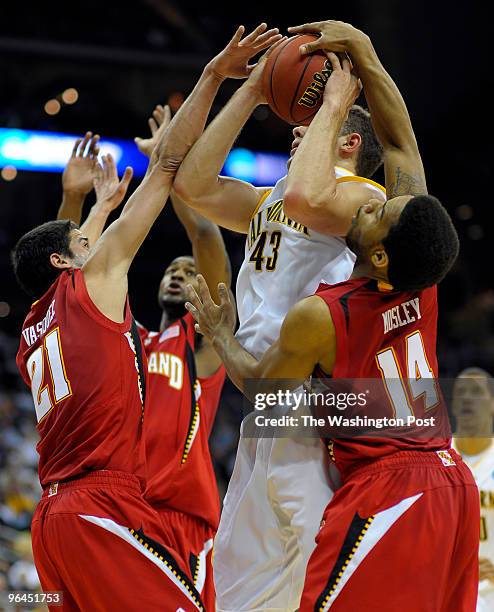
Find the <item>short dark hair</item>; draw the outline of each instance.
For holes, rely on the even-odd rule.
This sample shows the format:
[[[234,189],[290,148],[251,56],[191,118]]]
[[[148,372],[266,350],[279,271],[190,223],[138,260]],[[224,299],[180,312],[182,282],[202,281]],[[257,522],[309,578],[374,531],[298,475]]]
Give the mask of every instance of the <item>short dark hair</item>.
[[[345,122],[340,132],[342,135],[349,134],[354,132],[360,134],[362,141],[358,154],[356,168],[356,174],[363,177],[370,178],[383,163],[383,148],[377,138],[372,125],[370,113],[365,109],[358,105],[353,105]]]
[[[458,236],[448,213],[437,198],[429,195],[422,195],[411,198],[401,213],[398,222],[390,228],[387,236],[382,242],[389,259],[388,270],[389,281],[395,289],[404,291],[419,290],[435,285],[442,280],[457,258],[459,250]]]
[[[457,376],[460,377],[478,377],[483,378],[486,380],[488,388],[490,394],[494,399],[494,380],[492,376],[485,370],[479,367],[473,366],[474,367],[469,367],[461,371]]]
[[[12,251],[11,258],[16,278],[19,284],[31,298],[38,298],[42,296],[56,279],[60,272],[50,262],[50,254],[57,253],[73,257],[70,247],[70,232],[79,226],[69,220],[58,220],[45,223],[24,234],[19,240]]]

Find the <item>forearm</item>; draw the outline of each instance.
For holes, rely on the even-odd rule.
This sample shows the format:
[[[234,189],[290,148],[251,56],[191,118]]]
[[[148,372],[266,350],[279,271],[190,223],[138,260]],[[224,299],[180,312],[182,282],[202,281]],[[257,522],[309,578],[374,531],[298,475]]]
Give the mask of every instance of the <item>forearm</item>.
[[[170,197],[174,210],[181,224],[184,228],[190,242],[193,243],[198,240],[203,224],[214,226],[214,224],[206,219],[187,205],[179,196],[174,189],[171,190]]]
[[[102,210],[95,204],[91,209],[88,216],[80,228],[81,231],[88,239],[90,247],[95,244],[103,232],[105,226],[109,215],[109,212]]]
[[[167,159],[167,165],[176,171],[185,156],[202,133],[214,99],[221,84],[224,80],[212,71],[207,65],[193,90],[177,112],[167,129],[167,141],[173,144],[173,155]]]
[[[221,282],[229,286],[231,282],[231,269],[229,259],[220,229],[216,224],[206,219],[184,203],[173,190],[170,195],[175,212],[186,232],[191,244],[197,272],[203,275],[215,301],[218,301],[217,285]]]
[[[323,103],[310,125],[292,160],[287,179],[285,197],[285,208],[288,215],[292,215],[295,219],[307,224],[312,216],[320,216],[320,210],[323,206],[327,214],[331,213],[331,203],[335,200],[337,183],[334,170],[338,137],[345,119],[346,111],[328,100]]]
[[[212,341],[213,347],[225,366],[229,378],[242,393],[246,394],[246,389],[245,384],[247,380],[259,379],[259,362],[241,346],[234,336],[232,331],[228,330],[223,332],[215,337]]]
[[[402,149],[416,148],[417,144],[406,105],[398,88],[381,63],[369,38],[363,35],[350,43],[348,49],[362,84],[371,115],[372,122],[378,138],[384,148],[391,147]]]
[[[164,171],[160,167],[156,167],[142,182],[129,199],[118,219],[109,226],[97,243],[94,256],[100,260],[102,268],[107,272],[119,277],[126,274],[138,250],[166,203],[170,192],[173,175]]]
[[[189,205],[194,198],[199,198],[214,189],[218,181],[218,176],[233,145],[245,124],[259,103],[258,99],[247,83],[238,89],[228,103],[211,123],[189,152],[179,169],[174,186],[178,193]]]
[[[68,219],[79,225],[82,217],[82,210],[86,196],[86,194],[77,192],[68,192],[64,191],[62,201],[57,214],[57,219],[59,220]]]

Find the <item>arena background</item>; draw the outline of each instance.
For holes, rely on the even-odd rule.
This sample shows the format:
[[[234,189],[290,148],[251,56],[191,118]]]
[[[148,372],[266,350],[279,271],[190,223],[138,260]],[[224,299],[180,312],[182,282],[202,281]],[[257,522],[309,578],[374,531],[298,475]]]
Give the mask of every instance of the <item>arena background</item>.
[[[439,353],[441,375],[454,376],[463,366],[478,365],[492,372],[494,360],[494,292],[491,268],[494,218],[488,179],[492,164],[490,71],[486,63],[491,37],[488,20],[476,3],[404,2],[397,0],[353,1],[336,8],[330,2],[289,3],[284,10],[274,9],[274,3],[190,3],[174,0],[88,1],[2,2],[0,26],[0,127],[72,133],[96,132],[105,137],[130,139],[147,134],[147,118],[156,102],[178,104],[193,86],[204,64],[225,45],[239,23],[250,29],[262,21],[284,30],[287,26],[327,18],[346,20],[369,33],[383,62],[399,86],[407,102],[422,153],[430,192],[439,197],[450,211],[461,237],[461,255],[455,268],[441,286]],[[0,187],[0,592],[10,588],[34,588],[37,582],[31,559],[28,531],[31,515],[39,494],[36,471],[36,433],[32,400],[17,373],[14,361],[20,327],[30,302],[16,286],[9,262],[9,252],[19,236],[36,225],[54,218],[62,196],[59,174],[20,171],[1,174]],[[158,220],[130,272],[130,295],[135,316],[150,328],[158,326],[160,314],[156,299],[158,281],[167,263],[176,255],[191,252],[184,232],[169,207]],[[240,418],[240,397],[230,384],[226,384],[211,443],[220,486],[223,491],[232,469]],[[292,130],[268,111],[262,111],[252,117],[236,145],[258,151],[289,153]],[[49,117],[43,105],[70,86],[79,90],[78,102]],[[243,255],[243,236],[224,232],[236,277]],[[217,113],[239,83],[231,81],[223,85],[212,112]]]

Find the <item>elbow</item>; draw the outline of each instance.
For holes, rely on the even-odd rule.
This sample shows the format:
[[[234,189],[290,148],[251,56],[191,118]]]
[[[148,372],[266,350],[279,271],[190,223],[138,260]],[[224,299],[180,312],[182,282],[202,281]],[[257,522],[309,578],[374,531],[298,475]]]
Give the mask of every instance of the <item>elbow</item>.
[[[190,182],[186,176],[181,176],[179,171],[173,183],[172,189],[177,195],[180,199],[187,203],[194,199],[193,191],[190,187]]]
[[[314,193],[307,189],[293,188],[288,188],[284,195],[284,212],[289,218],[302,223],[307,223],[307,219],[319,214],[324,210],[328,211],[328,203],[331,202],[331,196],[325,193]]]

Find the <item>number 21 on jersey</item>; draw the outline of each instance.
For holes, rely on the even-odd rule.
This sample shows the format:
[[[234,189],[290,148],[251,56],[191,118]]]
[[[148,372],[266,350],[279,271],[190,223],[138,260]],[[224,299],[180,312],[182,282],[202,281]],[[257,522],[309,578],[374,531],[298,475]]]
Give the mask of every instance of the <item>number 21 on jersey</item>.
[[[60,338],[60,331],[58,326],[45,336],[43,344],[34,351],[27,361],[27,369],[31,382],[31,390],[33,398],[38,422],[43,419],[53,406],[52,397],[56,404],[72,394],[70,383],[66,375]],[[45,354],[49,372],[45,372]]]
[[[406,375],[402,373],[394,348],[389,347],[379,352],[376,356],[376,361],[384,382],[388,396],[393,408],[395,417],[406,419],[413,414],[412,404],[422,396],[424,400],[424,413],[429,411],[438,404],[439,400],[434,374],[426,356],[425,349],[420,331],[416,331],[405,338],[406,347]]]

